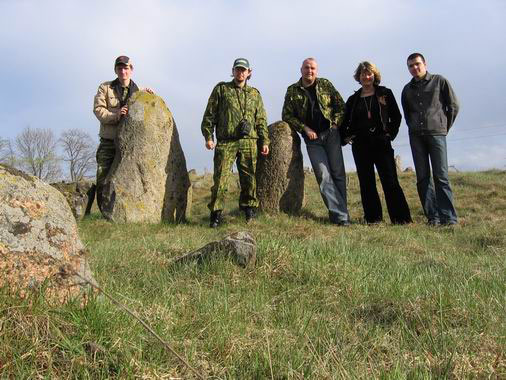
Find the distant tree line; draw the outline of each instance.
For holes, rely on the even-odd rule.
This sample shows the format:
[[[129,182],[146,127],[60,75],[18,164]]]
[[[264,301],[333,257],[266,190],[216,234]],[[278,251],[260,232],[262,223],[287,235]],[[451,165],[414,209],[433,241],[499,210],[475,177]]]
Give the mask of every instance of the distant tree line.
[[[62,132],[58,139],[52,130],[27,127],[16,136],[13,141],[0,137],[0,162],[35,176],[46,182],[53,182],[65,179],[74,182],[93,175],[96,169],[95,155],[97,144],[87,132],[79,129],[69,129]]]

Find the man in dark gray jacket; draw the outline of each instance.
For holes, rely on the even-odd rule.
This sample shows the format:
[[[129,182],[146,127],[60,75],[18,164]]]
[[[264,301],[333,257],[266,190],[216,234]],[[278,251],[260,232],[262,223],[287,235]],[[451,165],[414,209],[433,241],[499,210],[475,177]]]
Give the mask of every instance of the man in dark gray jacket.
[[[401,98],[405,119],[409,129],[410,144],[417,178],[417,190],[429,225],[453,225],[457,223],[457,215],[453,203],[453,196],[448,177],[446,136],[454,122],[459,110],[458,100],[450,84],[443,76],[428,73],[425,59],[421,53],[413,53],[407,59],[408,69],[413,78],[403,89]],[[431,177],[431,165],[433,179]]]

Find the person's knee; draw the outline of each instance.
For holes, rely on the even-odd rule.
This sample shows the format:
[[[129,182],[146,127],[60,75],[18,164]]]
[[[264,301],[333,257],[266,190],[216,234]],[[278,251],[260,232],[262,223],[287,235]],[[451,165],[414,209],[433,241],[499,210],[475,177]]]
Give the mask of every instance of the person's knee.
[[[435,186],[448,186],[449,184],[449,180],[447,176],[438,176],[434,175],[434,180]]]
[[[391,173],[385,174],[383,173],[382,177],[381,175],[380,177],[380,181],[383,187],[392,188],[394,188],[400,186],[396,175],[392,175]]]
[[[422,177],[417,177],[417,183],[416,181],[417,187],[426,187],[430,185],[431,180],[430,176],[420,176]]]
[[[330,170],[328,164],[324,162],[320,162],[316,164],[318,165],[313,165],[313,167],[315,174],[317,174],[323,177],[324,176],[330,176]]]
[[[417,170],[416,173],[416,177],[418,182],[421,182],[430,180],[431,176],[431,172],[430,168],[427,167],[427,168]]]
[[[447,169],[443,166],[441,166],[433,165],[433,177],[435,182],[442,182],[440,183],[448,182],[448,173]]]
[[[336,181],[345,181],[345,175],[346,177],[345,171],[340,168],[336,169],[332,169],[330,172],[331,177]]]
[[[322,171],[321,173],[319,182],[322,184],[327,184],[332,182],[333,181],[331,176],[329,172],[330,171]]]

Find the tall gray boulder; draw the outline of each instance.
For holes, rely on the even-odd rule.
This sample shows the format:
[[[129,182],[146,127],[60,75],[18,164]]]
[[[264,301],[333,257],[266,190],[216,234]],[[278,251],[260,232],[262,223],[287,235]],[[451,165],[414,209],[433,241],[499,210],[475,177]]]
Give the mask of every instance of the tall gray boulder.
[[[259,200],[259,208],[266,213],[272,213],[283,212],[291,214],[297,214],[305,204],[304,187],[304,179],[303,158],[301,150],[301,141],[299,135],[285,122],[279,121],[268,126],[271,143],[269,155],[265,156],[260,156],[258,160],[256,177],[257,181],[257,192]]]
[[[106,218],[116,222],[147,222],[156,223],[161,221],[174,222],[183,222],[190,213],[192,192],[183,151],[180,144],[178,133],[172,114],[160,97],[146,92],[136,92],[129,101],[129,113],[120,125],[116,142],[116,157],[104,184],[102,212]]]
[[[90,286],[83,278],[95,284],[88,264],[86,251],[78,235],[76,221],[64,196],[56,189],[34,177],[0,164],[0,287],[5,287],[23,296],[31,290],[37,291],[44,286],[46,290],[46,299],[51,302],[64,302],[70,298],[85,296]]]

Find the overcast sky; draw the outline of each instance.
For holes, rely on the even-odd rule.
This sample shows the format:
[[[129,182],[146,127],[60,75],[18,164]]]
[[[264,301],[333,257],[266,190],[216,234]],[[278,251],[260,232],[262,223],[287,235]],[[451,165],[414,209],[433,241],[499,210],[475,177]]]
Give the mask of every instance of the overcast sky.
[[[504,91],[506,60],[505,38],[506,0],[461,1],[436,0],[288,1],[262,0],[180,1],[144,0],[100,1],[0,0],[0,48],[1,54],[0,137],[13,139],[25,127],[53,129],[57,135],[65,129],[80,128],[97,137],[99,124],[92,112],[93,98],[101,82],[114,79],[113,64],[117,55],[128,55],[134,62],[133,79],[141,86],[152,87],[165,101],[175,118],[189,169],[212,170],[212,153],[205,150],[200,128],[200,122],[212,88],[218,81],[229,80],[233,61],[236,57],[248,57],[253,68],[252,85],[261,91],[270,124],[279,120],[286,88],[299,79],[301,62],[306,57],[315,57],[319,64],[319,75],[330,79],[345,100],[359,87],[352,76],[359,61],[370,60],[380,68],[384,85],[392,89],[399,103],[401,90],[410,77],[405,64],[407,55],[417,50],[425,55],[429,72],[442,74],[450,81],[461,103],[461,110],[448,137],[449,164],[460,170],[506,169],[506,96]],[[405,166],[413,166],[404,121],[393,147]],[[347,169],[355,170],[349,146],[344,149]]]

